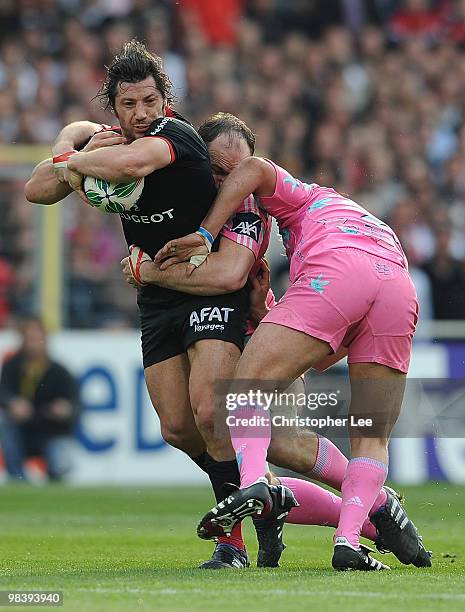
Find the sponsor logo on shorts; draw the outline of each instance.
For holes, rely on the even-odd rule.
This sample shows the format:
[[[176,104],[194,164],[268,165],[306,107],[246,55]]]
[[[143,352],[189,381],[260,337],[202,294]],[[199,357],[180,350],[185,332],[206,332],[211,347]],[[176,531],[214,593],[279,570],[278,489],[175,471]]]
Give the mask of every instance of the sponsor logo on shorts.
[[[384,262],[376,261],[374,264],[375,270],[380,274],[388,276],[391,274],[391,270],[390,266],[386,263]]]
[[[222,307],[205,307],[201,309],[192,311],[190,315],[189,323],[195,332],[210,331],[224,331],[225,327],[224,323],[228,323],[230,314],[235,310],[234,308]]]
[[[311,278],[310,281],[310,287],[314,290],[321,294],[324,292],[325,288],[330,282],[329,280],[323,280],[323,276],[324,275],[320,274],[315,278]]]
[[[160,213],[155,213],[151,215],[130,214],[126,212],[120,214],[121,218],[136,223],[150,224],[151,223],[159,223],[168,220],[174,219],[174,208],[172,208],[167,210]]]

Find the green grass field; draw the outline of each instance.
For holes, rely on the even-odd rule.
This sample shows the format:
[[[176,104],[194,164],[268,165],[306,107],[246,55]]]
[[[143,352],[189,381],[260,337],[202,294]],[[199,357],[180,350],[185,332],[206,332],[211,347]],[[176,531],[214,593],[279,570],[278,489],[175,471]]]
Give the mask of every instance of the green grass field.
[[[366,610],[465,610],[465,527],[464,514],[465,488],[440,484],[406,489],[407,509],[423,533],[426,545],[435,551],[433,570],[419,570],[400,565],[391,554],[382,558],[392,566],[392,572],[374,573],[336,573],[330,567],[332,529],[317,527],[288,526],[285,539],[288,547],[282,558],[281,568],[276,570],[200,571],[194,568],[211,555],[211,543],[200,541],[195,535],[196,521],[211,504],[209,490],[196,488],[172,489],[72,489],[59,486],[34,488],[21,485],[0,487],[0,589],[40,590],[60,590],[64,592],[64,609],[77,611],[178,610],[298,610],[309,609],[329,611]],[[253,534],[248,523],[246,534],[252,561],[257,553]]]

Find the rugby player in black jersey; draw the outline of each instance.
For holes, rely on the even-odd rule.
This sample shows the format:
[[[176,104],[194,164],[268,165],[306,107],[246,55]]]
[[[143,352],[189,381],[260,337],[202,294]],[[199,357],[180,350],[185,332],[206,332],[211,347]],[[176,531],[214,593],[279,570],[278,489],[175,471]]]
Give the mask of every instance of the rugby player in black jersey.
[[[96,176],[111,181],[127,181],[144,176],[144,189],[135,210],[120,214],[128,246],[135,244],[152,257],[168,238],[179,237],[195,229],[213,201],[216,190],[206,146],[190,124],[177,118],[165,116],[165,110],[171,100],[169,79],[162,70],[160,59],[152,55],[138,42],[132,40],[112,62],[102,93],[118,118],[121,128],[121,136],[112,131],[92,137],[102,127],[90,122],[81,122],[62,132],[54,148],[55,161],[67,161],[69,167],[60,171],[58,180],[51,160],[46,160],[37,167],[26,187],[26,197],[31,201],[44,204],[54,203],[69,194],[72,187],[81,191],[82,175]],[[160,418],[162,435],[168,443],[186,452],[210,477],[217,501],[225,497],[225,483],[239,484],[239,474],[233,449],[227,436],[215,437],[213,416],[215,411],[214,381],[231,378],[243,346],[245,324],[248,311],[248,292],[244,287],[255,259],[251,249],[226,239],[220,249],[234,259],[234,266],[218,280],[224,284],[224,294],[213,297],[188,295],[166,288],[150,285],[142,286],[138,292],[142,337],[144,372],[150,396]],[[205,567],[244,567],[249,565],[239,530]],[[195,325],[196,318],[201,321],[206,315],[208,324]],[[73,148],[84,148],[76,153]]]

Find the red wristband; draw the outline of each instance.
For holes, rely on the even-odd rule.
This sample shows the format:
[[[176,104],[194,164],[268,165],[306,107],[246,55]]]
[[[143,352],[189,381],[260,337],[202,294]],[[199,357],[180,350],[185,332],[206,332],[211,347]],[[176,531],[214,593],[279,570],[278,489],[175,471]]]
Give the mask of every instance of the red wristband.
[[[67,167],[67,163],[70,157],[78,151],[74,150],[69,151],[53,157],[52,160],[53,164],[55,168]]]

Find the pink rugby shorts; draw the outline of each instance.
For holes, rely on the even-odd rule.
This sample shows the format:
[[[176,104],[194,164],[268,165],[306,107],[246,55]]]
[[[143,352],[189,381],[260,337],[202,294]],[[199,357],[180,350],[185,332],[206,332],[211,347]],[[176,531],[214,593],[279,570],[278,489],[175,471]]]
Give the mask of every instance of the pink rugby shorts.
[[[294,281],[281,299],[263,319],[262,323],[274,323],[300,331],[329,343],[334,352],[344,354],[342,347],[347,347],[349,363],[372,362],[382,364],[406,373],[409,366],[413,336],[418,318],[418,304],[415,289],[407,269],[397,264],[355,248],[336,248],[316,255],[308,261],[302,262]]]

